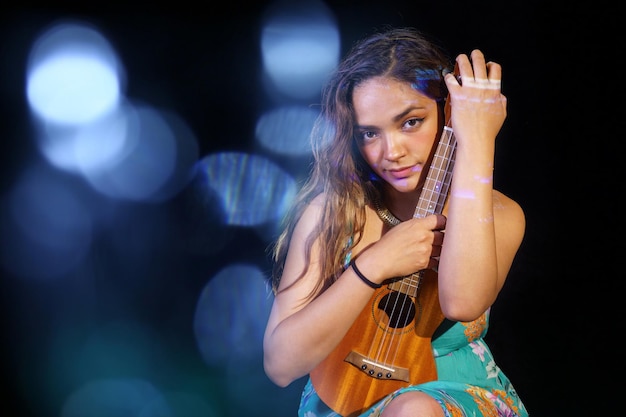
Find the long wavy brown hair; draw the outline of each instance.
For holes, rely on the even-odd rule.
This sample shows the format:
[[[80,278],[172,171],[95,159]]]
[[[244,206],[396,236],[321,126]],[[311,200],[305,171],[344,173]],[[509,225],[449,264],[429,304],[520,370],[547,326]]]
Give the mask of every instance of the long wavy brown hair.
[[[442,113],[447,93],[443,74],[451,69],[451,61],[444,49],[436,42],[414,28],[385,28],[356,43],[337,68],[322,92],[322,103],[321,112],[315,123],[310,136],[313,158],[313,164],[310,175],[301,188],[293,204],[283,220],[283,230],[271,249],[273,258],[272,290],[277,293],[293,230],[308,204],[318,195],[324,194],[322,215],[317,227],[307,240],[307,266],[311,261],[311,247],[316,240],[323,242],[319,262],[321,273],[318,283],[307,298],[314,296],[337,280],[344,268],[344,260],[362,235],[365,222],[365,207],[376,197],[380,198],[382,181],[370,168],[360,154],[354,132],[356,120],[352,99],[354,88],[372,77],[382,76],[390,77],[410,84],[423,94],[438,101]]]

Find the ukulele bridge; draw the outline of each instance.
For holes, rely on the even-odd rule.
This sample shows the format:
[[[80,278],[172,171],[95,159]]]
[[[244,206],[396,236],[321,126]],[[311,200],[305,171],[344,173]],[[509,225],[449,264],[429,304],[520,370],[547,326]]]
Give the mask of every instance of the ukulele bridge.
[[[409,382],[409,371],[407,368],[397,367],[391,367],[387,365],[376,362],[367,358],[363,355],[354,351],[351,351],[344,360],[353,365],[370,377],[383,380],[397,380]]]

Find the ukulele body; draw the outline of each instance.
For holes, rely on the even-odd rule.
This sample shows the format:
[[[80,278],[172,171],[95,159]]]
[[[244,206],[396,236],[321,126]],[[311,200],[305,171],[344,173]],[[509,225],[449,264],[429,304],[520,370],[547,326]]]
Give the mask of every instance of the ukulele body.
[[[347,417],[357,416],[388,394],[400,388],[437,379],[437,372],[431,345],[431,337],[444,318],[439,305],[437,285],[437,274],[431,270],[424,270],[417,286],[414,278],[408,277],[383,286],[375,291],[371,299],[340,343],[327,358],[310,373],[312,383],[321,400],[338,413]],[[386,306],[394,306],[393,312]]]

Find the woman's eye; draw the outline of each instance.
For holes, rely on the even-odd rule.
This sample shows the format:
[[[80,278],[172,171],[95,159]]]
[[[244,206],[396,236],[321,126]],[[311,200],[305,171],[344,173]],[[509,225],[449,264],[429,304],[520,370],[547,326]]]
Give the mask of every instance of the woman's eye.
[[[376,138],[377,137],[377,133],[373,131],[362,131],[360,134],[362,141],[367,142],[372,140]]]
[[[405,126],[409,128],[417,127],[423,122],[424,118],[411,118],[405,122]]]

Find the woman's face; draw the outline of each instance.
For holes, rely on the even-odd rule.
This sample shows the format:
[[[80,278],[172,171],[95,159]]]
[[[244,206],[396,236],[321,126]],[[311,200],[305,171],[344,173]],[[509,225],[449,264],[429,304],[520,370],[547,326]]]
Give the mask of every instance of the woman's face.
[[[375,77],[364,82],[354,89],[353,101],[356,117],[355,135],[362,155],[371,168],[376,173],[392,187],[400,192],[410,192],[420,188],[426,177],[421,175],[430,156],[432,148],[439,131],[438,107],[437,102],[415,90],[407,83],[384,77]]]

